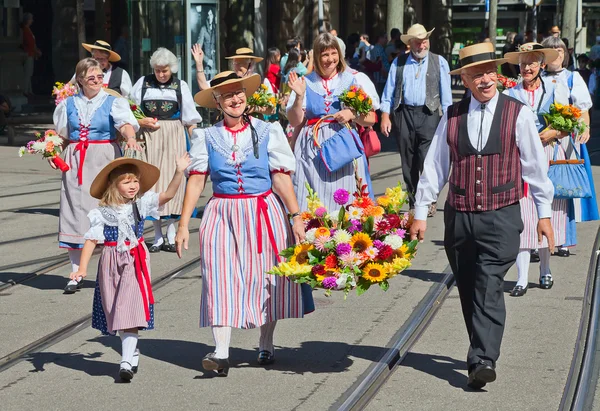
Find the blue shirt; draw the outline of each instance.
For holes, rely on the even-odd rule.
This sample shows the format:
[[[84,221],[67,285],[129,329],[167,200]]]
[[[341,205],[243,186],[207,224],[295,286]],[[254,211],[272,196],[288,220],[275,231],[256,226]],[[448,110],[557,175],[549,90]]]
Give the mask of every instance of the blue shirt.
[[[425,105],[426,95],[426,75],[428,67],[429,58],[429,54],[418,63],[410,53],[404,67],[403,76],[403,104],[414,106],[421,106]],[[440,72],[440,100],[443,111],[452,104],[452,97],[450,71],[448,63],[442,56],[439,56]],[[389,114],[393,106],[395,105],[393,100],[396,87],[396,73],[398,66],[398,58],[395,58],[391,65],[381,101],[381,111]]]

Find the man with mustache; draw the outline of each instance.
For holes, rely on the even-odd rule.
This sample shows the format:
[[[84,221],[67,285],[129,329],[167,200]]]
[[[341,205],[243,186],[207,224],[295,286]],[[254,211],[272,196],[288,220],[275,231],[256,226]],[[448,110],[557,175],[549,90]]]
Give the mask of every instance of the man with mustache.
[[[494,44],[482,43],[463,48],[459,52],[461,67],[449,74],[461,74],[462,82],[471,90],[472,96],[450,106],[438,126],[424,164],[424,170],[418,184],[415,203],[415,219],[410,230],[411,239],[423,240],[427,225],[427,208],[448,181],[450,187],[444,214],[445,226],[444,245],[448,259],[456,280],[470,343],[467,359],[468,369],[468,386],[478,390],[496,379],[495,365],[499,356],[506,314],[503,288],[504,276],[516,260],[519,250],[520,234],[523,229],[519,201],[524,195],[524,182],[528,183],[528,190],[532,194],[539,217],[537,228],[538,242],[545,236],[552,250],[555,241],[550,221],[554,187],[547,175],[548,162],[535,125],[535,116],[529,108],[514,98],[498,93],[496,86],[498,65],[505,63],[507,59],[496,59]]]
[[[391,65],[381,101],[382,120],[381,129],[384,135],[389,136],[392,130],[398,142],[401,159],[403,176],[409,197],[410,209],[414,208],[414,196],[424,160],[443,111],[452,104],[452,94],[448,63],[443,57],[429,51],[430,45],[429,38],[434,29],[427,31],[421,24],[414,24],[406,34],[401,36],[401,41],[410,47],[410,53],[398,56]],[[429,209],[429,215],[434,216],[436,207],[435,198]]]

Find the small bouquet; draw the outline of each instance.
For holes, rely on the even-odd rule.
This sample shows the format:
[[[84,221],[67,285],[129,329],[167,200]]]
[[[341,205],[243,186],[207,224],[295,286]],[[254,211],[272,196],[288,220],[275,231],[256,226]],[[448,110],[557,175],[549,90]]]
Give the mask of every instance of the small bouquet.
[[[340,102],[347,108],[353,109],[358,115],[365,115],[374,109],[373,108],[372,99],[367,95],[363,89],[355,85],[353,85],[348,89],[343,92],[339,97]]]
[[[416,250],[417,241],[408,241],[408,232],[413,218],[407,213],[402,213],[401,209],[407,199],[407,193],[402,190],[400,184],[393,188],[387,188],[385,194],[374,202],[368,195],[361,179],[357,178],[357,190],[354,194],[354,200],[350,201],[350,192],[339,188],[333,195],[334,202],[340,206],[339,210],[327,210],[317,195],[307,183],[309,210],[301,213],[307,231],[305,242],[286,249],[279,253],[288,260],[277,265],[269,273],[275,275],[286,276],[296,283],[307,283],[313,288],[323,288],[328,296],[335,290],[344,291],[345,299],[352,288],[356,288],[357,295],[361,295],[373,285],[377,285],[385,292],[389,287],[389,280],[410,266]]]
[[[61,171],[66,172],[71,168],[59,156],[62,150],[63,139],[53,130],[47,130],[44,134],[38,133],[35,134],[37,140],[31,140],[26,146],[19,148],[19,157],[22,157],[25,153],[34,154],[41,154],[43,158],[52,158],[52,161]]]
[[[66,83],[56,82],[52,90],[52,94],[55,98],[55,105],[57,106],[65,99],[78,93],[78,87],[70,83]]]
[[[550,106],[550,113],[544,114],[543,116],[548,126],[555,130],[561,131],[569,133],[573,133],[577,135],[582,133],[586,130],[587,126],[581,118],[581,110],[572,105],[563,105],[555,103]]]
[[[146,116],[142,110],[141,107],[136,104],[133,100],[129,99],[130,110],[131,110],[134,116],[137,120],[141,119],[146,118]]]
[[[261,84],[260,88],[247,99],[247,105],[257,108],[258,107],[262,107],[271,109],[275,109],[277,105],[277,100],[276,96],[268,92],[268,88],[265,84]]]
[[[503,90],[505,89],[509,89],[514,87],[519,83],[519,79],[516,79],[504,76],[500,74],[497,75],[498,83],[498,88]]]

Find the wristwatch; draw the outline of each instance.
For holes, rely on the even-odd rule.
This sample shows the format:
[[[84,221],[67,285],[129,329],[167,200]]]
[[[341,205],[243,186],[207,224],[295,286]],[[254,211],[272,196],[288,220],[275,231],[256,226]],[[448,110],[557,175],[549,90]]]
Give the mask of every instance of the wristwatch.
[[[297,212],[293,213],[288,213],[287,216],[288,214],[288,219],[291,220],[296,217],[299,216],[300,216],[300,212]]]

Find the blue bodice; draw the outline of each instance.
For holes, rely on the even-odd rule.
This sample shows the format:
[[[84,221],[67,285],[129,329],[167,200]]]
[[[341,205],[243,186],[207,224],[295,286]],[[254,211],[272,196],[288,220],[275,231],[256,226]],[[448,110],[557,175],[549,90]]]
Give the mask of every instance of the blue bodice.
[[[118,239],[118,226],[112,226],[104,225],[104,235],[105,241],[110,242],[116,242]],[[144,229],[144,218],[142,221],[138,222],[137,228],[132,225],[132,228],[136,235],[138,239],[142,237]]]
[[[339,95],[355,83],[355,77],[349,72],[344,72],[339,74],[340,78],[338,85],[335,89],[328,90],[324,87],[322,78],[314,72],[305,77],[306,85],[306,115],[307,119],[320,118],[324,116],[337,113],[341,110],[341,104],[339,100]]]
[[[538,107],[537,105],[532,109],[531,106],[524,102],[527,106],[527,107],[533,110],[536,117],[536,121],[535,125],[539,133],[546,127],[546,122],[543,116],[544,114],[548,114],[550,111],[550,106],[554,103],[555,99],[555,84],[552,82],[543,80],[545,89],[545,93],[542,97],[542,101],[540,105],[539,104],[539,110],[535,111]],[[521,101],[520,97],[512,87],[509,91],[509,95],[517,100]]]
[[[116,97],[109,95],[93,115],[90,126],[88,140],[115,140],[115,135],[114,120],[110,114],[113,102]],[[70,141],[79,141],[80,136],[80,120],[78,114],[78,110],[74,102],[75,97],[71,97],[67,99],[67,112],[69,136]]]

